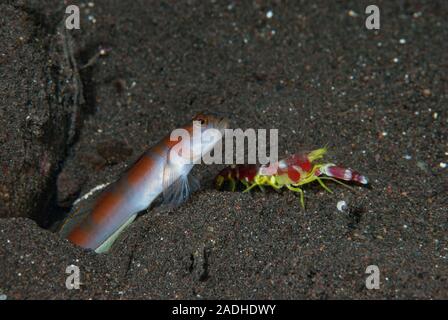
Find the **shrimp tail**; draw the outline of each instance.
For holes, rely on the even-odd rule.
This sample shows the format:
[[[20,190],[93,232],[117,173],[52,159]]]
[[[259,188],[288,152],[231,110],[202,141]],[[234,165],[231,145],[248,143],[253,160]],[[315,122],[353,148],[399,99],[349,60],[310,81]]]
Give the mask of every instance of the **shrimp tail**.
[[[348,168],[341,167],[333,164],[325,164],[321,165],[316,173],[317,176],[323,174],[327,176],[346,181],[350,181],[357,182],[364,185],[368,185],[368,178],[362,175],[358,172],[352,169]]]

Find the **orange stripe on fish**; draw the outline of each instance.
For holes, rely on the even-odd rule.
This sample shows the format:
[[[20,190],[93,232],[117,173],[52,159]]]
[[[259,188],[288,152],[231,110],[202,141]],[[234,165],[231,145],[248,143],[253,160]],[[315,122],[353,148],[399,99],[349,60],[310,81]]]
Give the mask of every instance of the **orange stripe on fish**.
[[[136,164],[132,167],[131,167],[127,173],[127,181],[128,181],[130,185],[136,185],[141,182],[141,179],[145,178],[144,177],[146,172],[150,171],[153,167],[155,162],[152,157],[152,156],[146,153],[135,163]]]
[[[93,223],[97,224],[101,224],[103,222],[108,219],[108,215],[120,205],[123,200],[122,195],[114,193],[109,191],[102,196],[97,203],[94,208],[91,215]]]
[[[68,239],[71,242],[80,246],[85,246],[89,241],[90,237],[92,233],[92,225],[91,220],[89,224],[87,221],[82,224],[79,225],[69,234]],[[90,216],[89,219],[90,221]]]

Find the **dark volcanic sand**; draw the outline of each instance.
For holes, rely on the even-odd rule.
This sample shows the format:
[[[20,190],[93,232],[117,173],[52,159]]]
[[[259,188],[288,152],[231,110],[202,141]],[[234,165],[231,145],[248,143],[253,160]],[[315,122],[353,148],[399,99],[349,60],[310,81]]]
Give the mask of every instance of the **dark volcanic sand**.
[[[8,202],[9,218],[0,219],[0,293],[11,299],[34,298],[111,298],[118,299],[153,298],[377,298],[448,298],[447,169],[439,164],[448,161],[447,104],[447,1],[416,2],[394,1],[377,2],[381,10],[381,31],[368,31],[364,26],[364,9],[370,2],[247,1],[243,4],[229,1],[93,1],[94,8],[83,3],[81,30],[72,32],[77,65],[82,66],[104,46],[109,52],[81,71],[85,102],[80,110],[82,121],[74,144],[51,149],[49,157],[38,148],[31,153],[19,153],[30,129],[23,121],[30,111],[39,123],[39,102],[16,114],[11,105],[25,106],[34,96],[53,102],[51,92],[41,97],[29,77],[45,80],[46,46],[35,44],[33,36],[48,42],[65,10],[60,1],[23,1],[6,1],[2,8],[0,77],[14,72],[18,75],[2,82],[1,130],[2,177],[18,177],[16,198],[7,187],[0,185],[0,201]],[[112,181],[147,148],[200,111],[217,111],[230,113],[233,128],[279,128],[280,154],[331,145],[330,160],[355,168],[370,178],[371,188],[356,187],[356,193],[332,183],[333,195],[315,186],[306,187],[306,210],[302,211],[296,193],[255,192],[248,194],[214,191],[210,179],[221,167],[201,167],[194,170],[203,180],[202,189],[180,208],[151,210],[124,232],[109,255],[98,255],[76,247],[47,230],[40,228],[30,217],[42,224],[70,205],[76,197],[105,182]],[[81,268],[81,290],[65,289],[65,268],[72,263]],[[380,290],[366,290],[364,269],[371,264],[380,266],[381,284]],[[45,191],[38,189],[36,170],[42,170],[41,156],[52,163]],[[336,202],[346,199],[351,209],[349,214],[337,211]],[[34,26],[21,43],[17,38],[28,23]],[[14,165],[27,155],[28,171]],[[64,121],[43,122],[69,130]],[[48,141],[61,136],[55,130]],[[271,20],[265,16],[268,10],[274,11]],[[32,42],[33,50],[23,49]],[[347,14],[352,9],[358,16]],[[37,211],[29,206],[40,205]]]

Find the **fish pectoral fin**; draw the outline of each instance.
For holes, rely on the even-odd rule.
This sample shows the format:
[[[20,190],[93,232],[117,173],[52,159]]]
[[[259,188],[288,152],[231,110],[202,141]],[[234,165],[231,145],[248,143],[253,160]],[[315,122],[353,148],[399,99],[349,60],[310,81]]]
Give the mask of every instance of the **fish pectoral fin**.
[[[165,205],[171,205],[176,207],[180,205],[188,199],[193,192],[199,189],[199,182],[195,178],[190,175],[182,176],[172,184],[169,188],[164,190],[163,196]]]
[[[163,204],[177,207],[188,199],[191,194],[199,189],[200,185],[199,181],[191,175],[187,174],[185,175],[181,175],[177,180],[173,181],[175,179],[170,172],[168,168],[164,174],[163,202]]]

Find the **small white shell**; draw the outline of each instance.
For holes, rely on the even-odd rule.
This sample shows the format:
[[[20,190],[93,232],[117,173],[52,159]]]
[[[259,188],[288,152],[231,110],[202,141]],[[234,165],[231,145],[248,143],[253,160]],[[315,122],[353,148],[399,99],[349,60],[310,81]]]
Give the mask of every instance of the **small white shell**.
[[[348,207],[346,201],[342,200],[340,201],[338,201],[337,206],[338,211],[343,212],[347,211]]]

